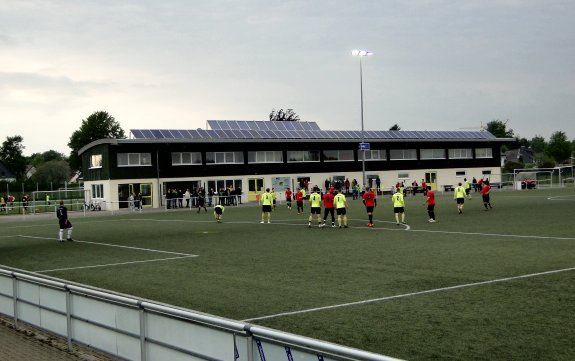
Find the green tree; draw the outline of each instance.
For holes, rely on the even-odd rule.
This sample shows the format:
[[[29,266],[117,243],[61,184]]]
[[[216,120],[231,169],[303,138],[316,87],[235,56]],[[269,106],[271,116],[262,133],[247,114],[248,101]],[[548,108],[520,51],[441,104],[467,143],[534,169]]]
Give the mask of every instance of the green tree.
[[[546,149],[546,154],[554,159],[556,163],[561,162],[570,158],[572,151],[572,143],[568,140],[565,132],[557,131],[551,135],[550,140]]]
[[[503,169],[503,173],[514,173],[512,172],[516,169],[521,169],[525,168],[524,163],[520,161],[507,161],[504,165]]]
[[[80,128],[74,132],[70,138],[68,145],[71,149],[69,160],[70,165],[73,169],[77,170],[81,169],[81,159],[78,155],[79,150],[86,145],[94,141],[107,138],[118,139],[126,138],[125,134],[119,123],[110,115],[104,111],[98,111],[90,115],[87,119],[83,120]]]
[[[545,138],[539,135],[537,135],[531,139],[530,144],[531,149],[536,153],[542,153],[545,151],[546,143]]]
[[[292,110],[294,109],[288,109],[284,111],[284,109],[279,109],[277,112],[274,108],[269,115],[269,120],[272,121],[299,121],[300,119],[298,115]]]
[[[23,151],[26,147],[22,144],[23,140],[23,136],[18,135],[11,137],[7,137],[0,148],[0,158],[7,168],[13,172],[17,179],[22,179],[26,168],[26,159],[23,155]]]
[[[388,129],[391,131],[400,131],[401,129],[401,128],[397,123],[395,124]]]
[[[32,178],[33,181],[41,185],[45,186],[51,183],[54,185],[60,185],[69,180],[71,173],[71,169],[67,161],[63,160],[53,160],[42,163],[38,166]]]
[[[37,167],[41,164],[49,161],[58,160],[65,160],[66,156],[62,153],[58,152],[54,150],[50,150],[42,153],[33,153],[29,158],[28,163],[33,165]]]
[[[504,121],[498,120],[497,119],[487,123],[486,128],[487,132],[488,131],[496,137],[499,138],[512,138],[514,137],[514,133],[512,129],[507,129],[507,126],[508,120]]]

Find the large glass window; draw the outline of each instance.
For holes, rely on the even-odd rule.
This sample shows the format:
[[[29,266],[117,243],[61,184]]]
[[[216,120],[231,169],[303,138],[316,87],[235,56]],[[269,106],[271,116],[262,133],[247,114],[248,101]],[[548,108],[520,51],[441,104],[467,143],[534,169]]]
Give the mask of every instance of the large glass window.
[[[283,151],[249,151],[248,154],[248,163],[283,163]]]
[[[206,152],[206,164],[243,164],[244,162],[243,152]]]
[[[172,152],[172,165],[201,165],[202,163],[201,152]]]
[[[422,160],[429,159],[446,159],[446,153],[445,149],[421,149],[420,152],[420,157]]]
[[[452,159],[471,159],[472,157],[472,149],[449,149],[449,158]]]
[[[288,151],[287,154],[288,162],[319,162],[320,158],[319,153],[319,151],[312,150],[310,151]]]
[[[358,150],[359,158],[358,156],[359,160],[361,160],[363,156],[364,153],[365,155],[365,159],[366,161],[373,160],[387,160],[387,155],[385,150],[383,149],[374,149],[372,150],[365,150],[367,151]]]
[[[90,168],[101,168],[102,166],[102,155],[100,154],[95,154],[90,156]]]
[[[324,150],[323,153],[323,157],[324,161],[353,161],[354,157],[353,150]]]
[[[140,166],[151,166],[151,153],[118,153],[117,158],[119,167]]]
[[[417,160],[417,154],[416,149],[391,149],[390,152],[390,159],[393,160]]]
[[[476,148],[475,151],[476,158],[492,158],[492,148]]]

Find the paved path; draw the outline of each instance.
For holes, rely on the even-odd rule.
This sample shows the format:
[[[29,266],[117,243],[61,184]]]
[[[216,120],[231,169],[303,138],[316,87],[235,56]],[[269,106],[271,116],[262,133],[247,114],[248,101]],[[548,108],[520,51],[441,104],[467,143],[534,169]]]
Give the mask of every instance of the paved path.
[[[87,348],[74,346],[74,350],[68,353],[66,340],[49,335],[28,327],[18,330],[14,329],[10,323],[4,319],[0,318],[0,361],[112,361],[117,359],[99,354]]]

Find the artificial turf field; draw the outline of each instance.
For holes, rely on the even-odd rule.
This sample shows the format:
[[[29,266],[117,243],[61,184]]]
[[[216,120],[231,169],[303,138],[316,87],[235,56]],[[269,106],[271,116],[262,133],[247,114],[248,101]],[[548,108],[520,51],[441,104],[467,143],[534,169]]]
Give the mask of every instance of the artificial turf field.
[[[221,316],[333,342],[407,360],[575,360],[575,189],[540,190],[492,192],[493,210],[484,211],[479,193],[472,193],[473,199],[466,201],[464,214],[458,215],[452,194],[437,194],[437,223],[429,223],[422,195],[406,197],[406,225],[395,225],[390,196],[378,197],[374,228],[366,227],[367,217],[360,201],[348,200],[349,229],[308,227],[308,204],[304,216],[281,205],[272,213],[272,224],[260,224],[260,208],[254,205],[226,208],[222,224],[214,222],[212,213],[179,210],[134,212],[109,215],[104,212],[70,213],[76,242],[57,243],[57,219],[31,215],[0,218],[0,264]]]

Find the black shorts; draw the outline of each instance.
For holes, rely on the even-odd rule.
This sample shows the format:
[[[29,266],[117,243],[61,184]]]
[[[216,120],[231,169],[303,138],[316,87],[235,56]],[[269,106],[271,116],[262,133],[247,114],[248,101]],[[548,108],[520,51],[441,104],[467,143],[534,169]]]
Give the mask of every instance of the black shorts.
[[[60,229],[65,229],[72,228],[72,225],[70,221],[68,220],[59,220],[59,223]]]
[[[435,205],[428,205],[427,208],[427,210],[433,212],[434,210]]]
[[[272,210],[272,206],[270,205],[263,205],[262,208],[262,212],[267,213],[267,212],[271,212]]]
[[[468,196],[470,192],[470,188],[466,188],[465,191]]]
[[[366,206],[366,209],[367,213],[372,213],[374,209],[374,206]]]
[[[321,207],[311,207],[311,214],[319,214],[317,215],[321,214]]]
[[[303,208],[303,201],[297,201],[297,206],[301,208]]]
[[[487,195],[482,195],[483,202],[489,203],[490,201],[490,197],[487,193]]]
[[[457,198],[456,201],[457,204],[464,204],[464,198]]]
[[[336,211],[337,215],[346,215],[346,208],[344,207],[340,208],[337,208]]]
[[[404,213],[404,207],[394,207],[394,213]]]
[[[221,207],[216,207],[215,209],[214,207],[214,212],[219,215],[223,214],[223,211]]]

